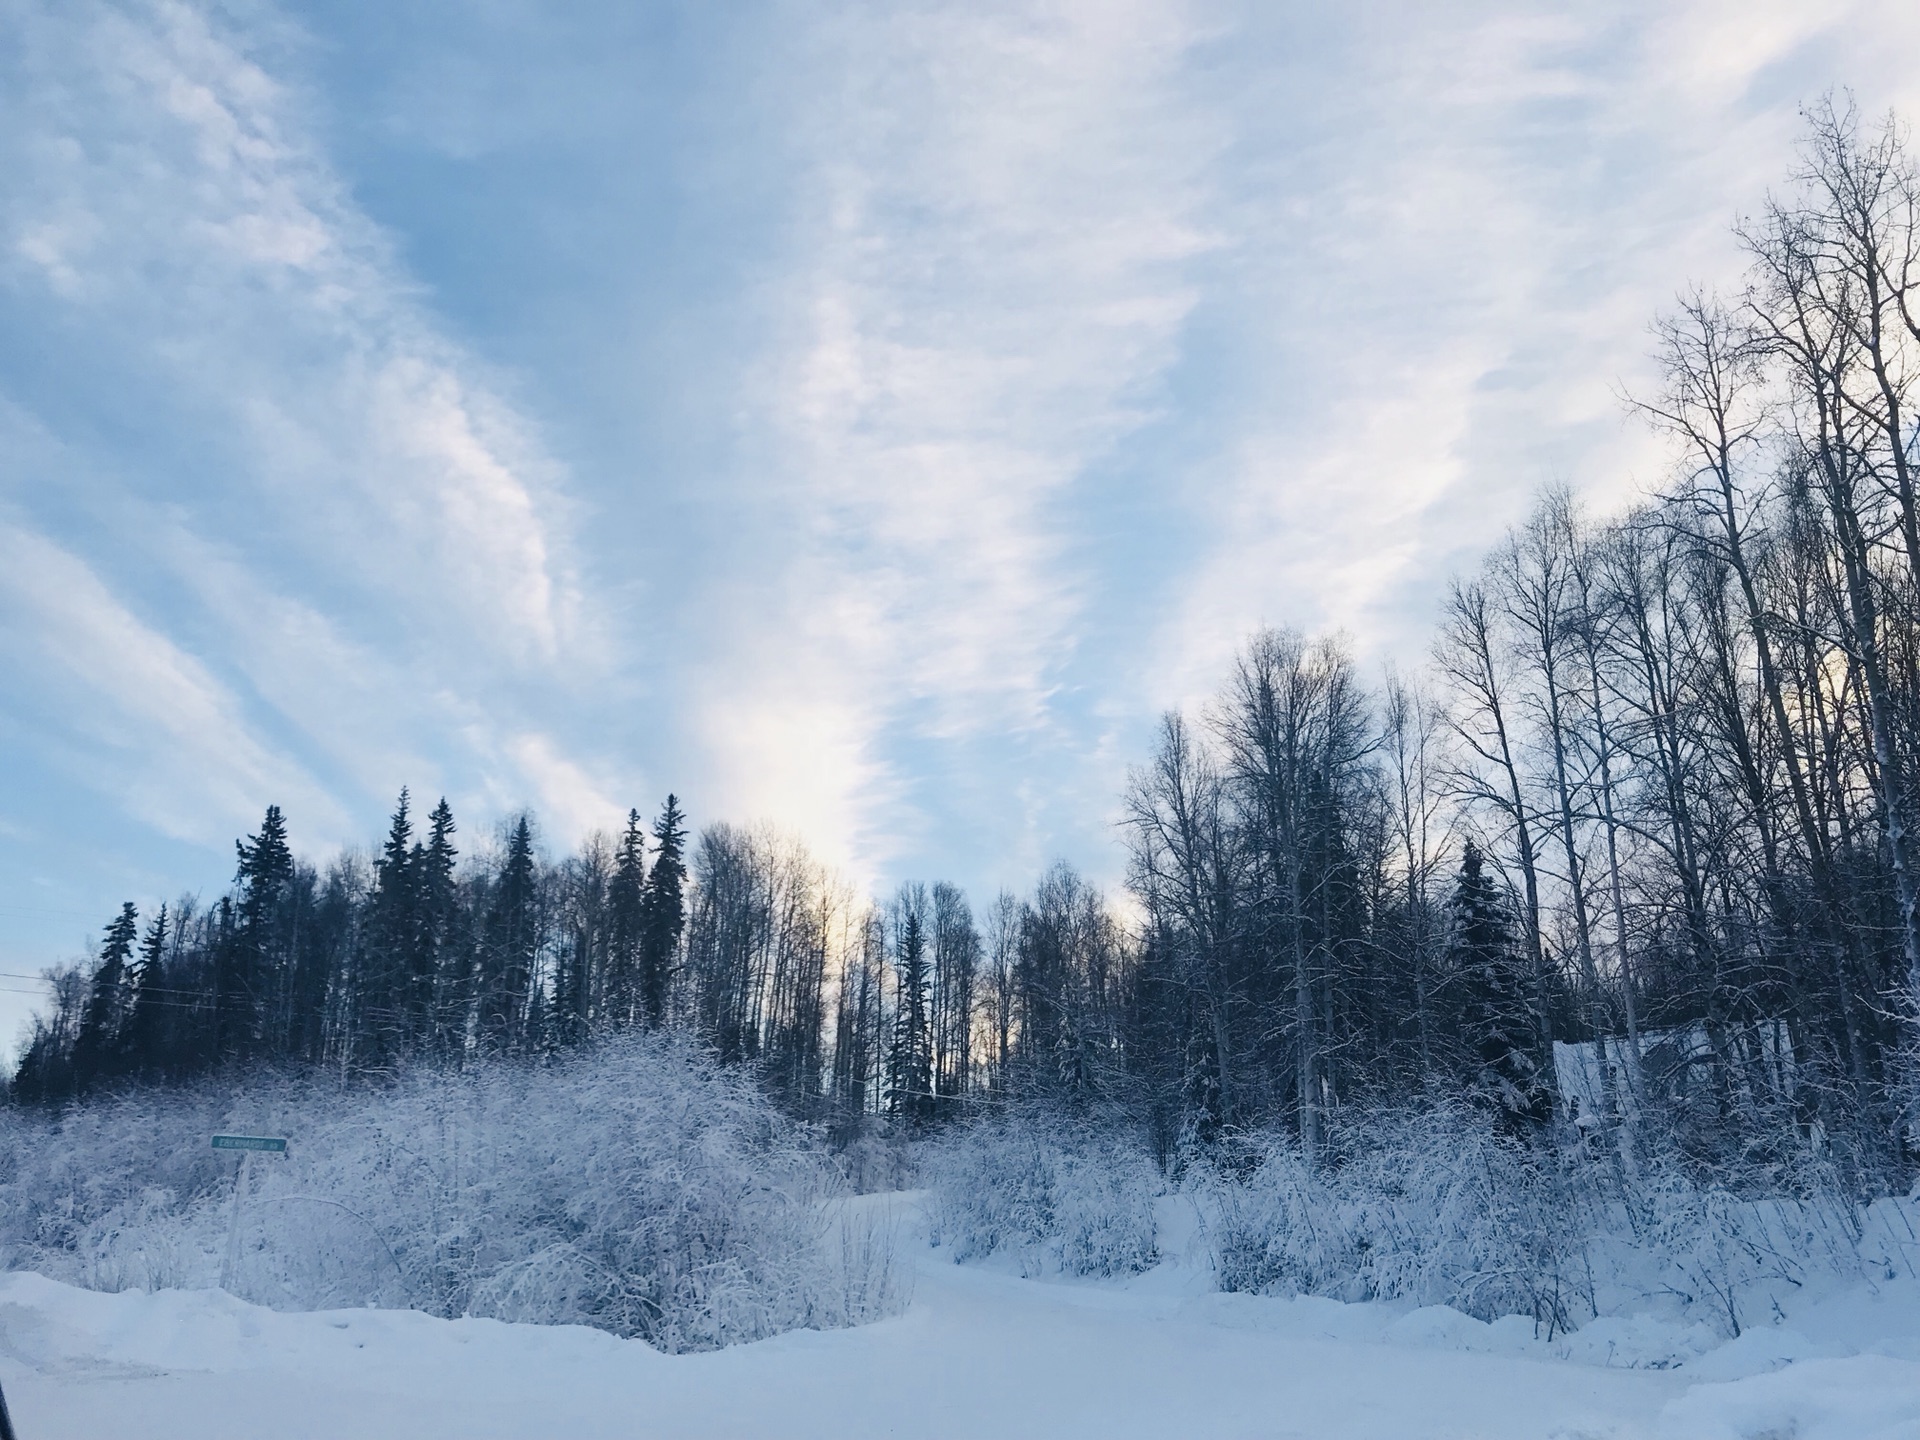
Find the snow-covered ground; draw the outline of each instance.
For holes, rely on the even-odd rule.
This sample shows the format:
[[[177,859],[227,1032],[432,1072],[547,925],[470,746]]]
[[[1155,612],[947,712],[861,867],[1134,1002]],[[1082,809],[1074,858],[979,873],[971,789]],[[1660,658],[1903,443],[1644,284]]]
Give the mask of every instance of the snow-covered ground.
[[[1837,1293],[1725,1345],[1696,1329],[1606,1320],[1549,1343],[1519,1318],[1488,1326],[1452,1311],[1210,1294],[1178,1244],[1161,1266],[1124,1284],[1069,1284],[1023,1279],[1001,1267],[956,1266],[918,1240],[910,1217],[901,1230],[918,1258],[915,1297],[905,1315],[853,1330],[795,1333],[717,1352],[672,1356],[596,1331],[374,1310],[278,1314],[211,1291],[97,1294],[28,1274],[0,1275],[0,1372],[22,1440],[140,1435],[155,1440],[269,1436],[425,1440],[429,1437],[993,1437],[1395,1437],[1659,1437],[1683,1440],[1904,1440],[1920,1437],[1920,1286],[1909,1279]]]

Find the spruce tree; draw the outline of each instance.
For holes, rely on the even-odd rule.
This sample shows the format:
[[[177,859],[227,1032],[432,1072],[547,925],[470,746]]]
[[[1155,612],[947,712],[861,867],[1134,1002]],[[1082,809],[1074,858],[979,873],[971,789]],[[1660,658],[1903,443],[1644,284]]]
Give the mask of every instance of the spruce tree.
[[[359,1003],[363,1050],[369,1060],[390,1061],[402,1051],[411,1029],[410,981],[418,939],[416,864],[418,848],[413,842],[408,788],[402,787],[375,869],[375,880],[365,932]]]
[[[274,904],[293,877],[294,865],[283,814],[277,805],[268,805],[259,833],[246,840],[236,842],[238,861],[236,878],[241,888],[240,925],[247,929],[259,929],[267,922]]]
[[[74,1046],[73,1071],[75,1089],[83,1093],[100,1081],[115,1076],[129,994],[130,963],[138,933],[136,908],[132,902],[124,902],[119,914],[107,925]]]
[[[616,1025],[633,1024],[639,1004],[639,981],[647,883],[645,835],[637,809],[630,809],[627,825],[616,854],[614,872],[609,885],[609,937],[606,1000],[608,1013]]]
[[[455,926],[458,903],[454,875],[458,852],[453,843],[456,826],[448,803],[443,795],[429,817],[429,837],[424,847],[416,846],[411,855],[417,912],[410,958],[408,1009],[415,1046],[447,1043],[452,1026],[436,1001],[441,993],[457,988]]]
[[[669,794],[653,829],[656,854],[643,898],[639,985],[642,1010],[647,1028],[656,1030],[665,1020],[667,990],[673,962],[685,921],[685,817],[678,807],[676,795]]]
[[[165,956],[169,935],[169,912],[164,903],[150,921],[141,943],[139,962],[134,977],[132,1002],[124,1047],[128,1072],[150,1081],[164,1077],[171,1068],[166,1024],[169,990]]]
[[[1460,1032],[1467,1051],[1470,1096],[1493,1106],[1507,1128],[1520,1134],[1537,1128],[1552,1117],[1543,1040],[1538,1034],[1527,990],[1528,966],[1513,933],[1513,919],[1476,843],[1466,843],[1460,874],[1448,905],[1449,932],[1445,957],[1446,972],[1457,989],[1460,1006]]]
[[[531,983],[537,946],[536,883],[531,826],[523,813],[510,831],[507,852],[495,884],[486,924],[481,1025],[483,1042],[497,1051],[518,1046],[529,1012]]]
[[[288,844],[285,820],[278,806],[269,804],[257,835],[236,843],[239,901],[234,913],[234,934],[224,953],[226,962],[217,999],[217,1044],[222,1056],[250,1056],[261,1049],[270,1002],[284,991],[290,966],[282,920],[283,904],[294,875],[294,861]]]
[[[890,1067],[890,1109],[912,1128],[922,1128],[932,1114],[932,1049],[928,1015],[930,978],[926,939],[919,903],[906,905],[896,956],[898,995],[894,1039]]]

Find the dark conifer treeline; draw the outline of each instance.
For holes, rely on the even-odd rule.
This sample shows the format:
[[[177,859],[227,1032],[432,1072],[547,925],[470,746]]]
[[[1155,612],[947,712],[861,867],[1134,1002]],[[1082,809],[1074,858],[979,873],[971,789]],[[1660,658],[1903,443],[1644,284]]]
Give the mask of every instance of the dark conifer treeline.
[[[208,909],[189,899],[155,911],[136,947],[139,917],[129,902],[107,928],[91,973],[57,986],[55,1013],[39,1021],[12,1083],[18,1101],[55,1100],[127,1083],[179,1081],[228,1065],[327,1065],[347,1073],[379,1073],[408,1062],[461,1063],[491,1055],[533,1055],[618,1027],[661,1024],[666,972],[679,945],[684,901],[684,817],[670,796],[649,839],[632,814],[618,865],[609,876],[598,847],[555,868],[539,860],[528,816],[511,823],[498,856],[461,867],[452,811],[443,798],[430,814],[424,838],[415,834],[410,796],[403,790],[382,848],[370,866],[350,853],[321,873],[295,859],[280,808],[270,805],[257,834],[238,842],[234,888]]]
[[[788,839],[720,824],[692,841],[677,805],[552,865],[521,818],[495,854],[462,863],[444,800],[417,837],[405,794],[376,860],[339,859],[322,875],[295,860],[277,808],[241,847],[235,887],[215,905],[116,915],[88,972],[64,977],[14,1082],[18,1099],[50,1100],[111,1083],[179,1078],[224,1063],[323,1063],[349,1072],[543,1053],[625,1026],[685,1028],[846,1139],[874,1116],[916,1133],[976,1107],[1030,1099],[1131,1117],[1167,1156],[1247,1127],[1285,1125],[1315,1164],[1341,1115],[1381,1102],[1464,1097],[1525,1138],[1566,1120],[1602,1148],[1668,1144],[1702,1165],[1776,1166],[1817,1154],[1863,1193],[1908,1183],[1914,1155],[1920,945],[1914,787],[1920,774],[1920,487],[1914,478],[1920,355],[1920,182],[1892,128],[1870,134],[1830,107],[1816,114],[1797,187],[1743,232],[1754,266],[1737,302],[1693,296],[1659,327],[1665,385],[1639,408],[1675,441],[1673,482],[1629,513],[1599,524],[1554,492],[1446,599],[1429,686],[1392,680],[1370,693],[1341,645],[1274,630],[1254,636],[1201,716],[1169,715],[1126,792],[1127,919],[1065,865],[978,915],[956,887],[908,885],[883,906],[859,898]]]

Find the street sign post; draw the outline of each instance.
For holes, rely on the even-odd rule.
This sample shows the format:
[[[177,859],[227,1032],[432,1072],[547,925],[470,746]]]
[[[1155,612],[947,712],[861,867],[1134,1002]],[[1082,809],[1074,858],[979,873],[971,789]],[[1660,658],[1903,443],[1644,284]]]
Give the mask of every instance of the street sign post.
[[[242,1207],[247,1189],[253,1157],[256,1153],[286,1154],[288,1143],[286,1137],[278,1137],[216,1134],[211,1137],[212,1149],[241,1152],[241,1159],[236,1176],[236,1186],[230,1223],[229,1241],[220,1281],[221,1288],[232,1294],[233,1274],[238,1265]]]

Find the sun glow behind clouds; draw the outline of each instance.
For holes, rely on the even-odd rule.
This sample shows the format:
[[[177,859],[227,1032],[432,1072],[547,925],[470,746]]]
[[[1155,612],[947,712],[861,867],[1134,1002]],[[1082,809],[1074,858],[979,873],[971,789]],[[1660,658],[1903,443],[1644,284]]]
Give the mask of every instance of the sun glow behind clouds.
[[[1050,724],[1049,700],[1097,582],[1075,551],[1069,490],[1148,414],[1196,296],[1184,266],[1210,243],[1195,224],[1217,135],[1186,108],[1181,67],[1199,33],[1185,5],[1148,2],[1067,7],[1042,19],[1007,9],[908,9],[835,30],[834,63],[846,83],[811,99],[807,122],[820,154],[785,296],[791,340],[767,362],[766,412],[780,457],[772,483],[795,528],[783,555],[785,597],[708,669],[721,679],[710,698],[722,772],[756,777],[736,801],[813,832],[874,878],[915,842],[916,800],[927,779],[889,763],[888,746],[904,729],[933,740],[1031,732]]]
[[[1917,16],[1886,5],[1260,6],[1196,0],[742,7],[338,4],[324,10],[0,0],[12,45],[0,65],[0,319],[0,521],[6,551],[0,720],[19,778],[0,804],[0,845],[20,893],[72,915],[225,881],[231,838],[277,800],[311,846],[370,838],[399,785],[452,798],[471,844],[503,813],[532,803],[556,846],[678,789],[697,818],[774,819],[868,884],[945,874],[976,888],[1022,883],[1060,854],[1113,881],[1112,798],[1161,706],[1203,694],[1244,632],[1261,621],[1347,628],[1369,654],[1418,663],[1439,585],[1550,479],[1613,497],[1659,475],[1658,449],[1621,417],[1613,387],[1640,375],[1648,317],[1691,277],[1725,278],[1737,261],[1725,227],[1788,168],[1798,103],[1839,82],[1912,113]],[[3,958],[17,969],[74,949],[86,932],[13,926]]]

